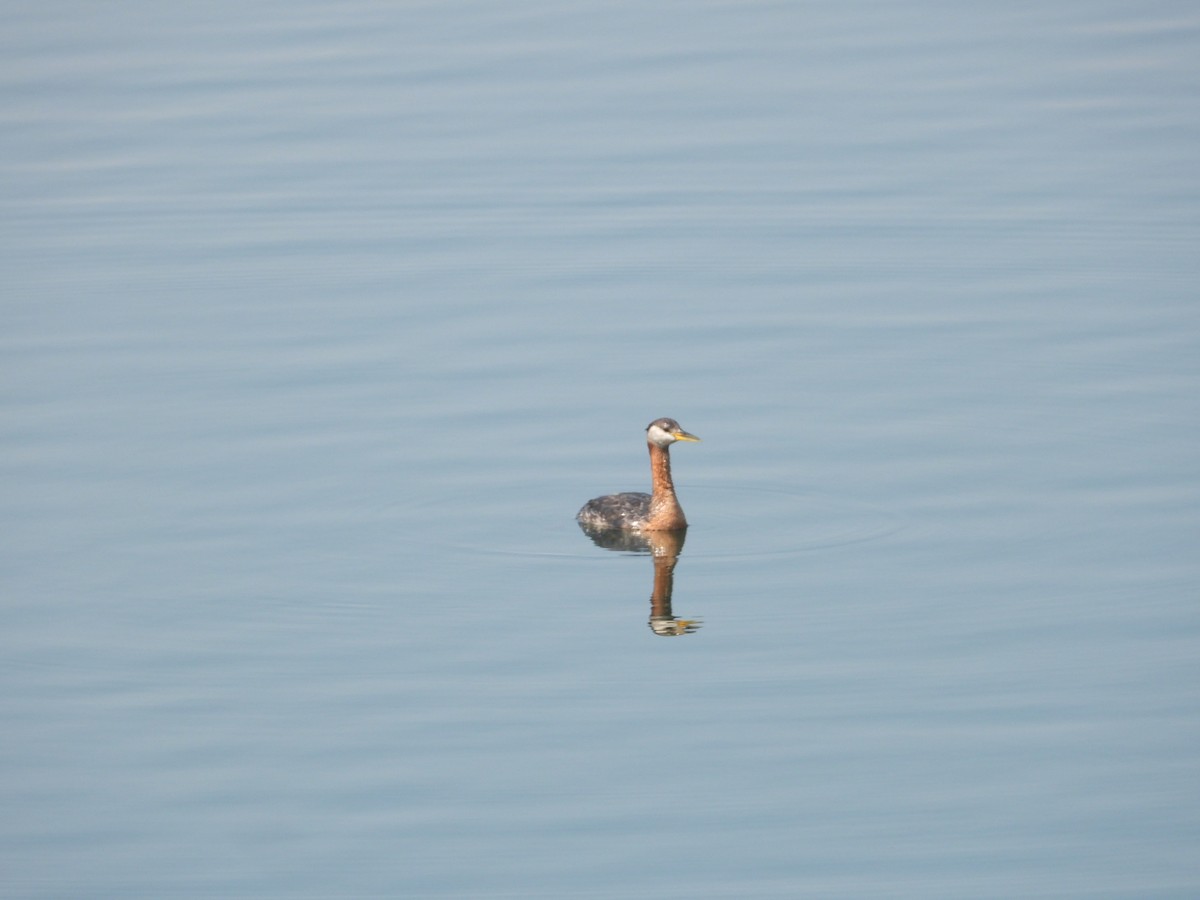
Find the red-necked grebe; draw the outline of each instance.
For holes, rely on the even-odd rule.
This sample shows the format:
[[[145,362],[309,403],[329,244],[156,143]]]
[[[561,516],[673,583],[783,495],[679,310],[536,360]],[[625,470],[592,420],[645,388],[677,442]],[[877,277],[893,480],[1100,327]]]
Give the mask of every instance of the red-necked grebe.
[[[631,492],[602,496],[588,501],[577,515],[577,519],[585,528],[597,531],[615,529],[642,531],[665,531],[680,530],[687,527],[687,521],[676,496],[670,469],[669,446],[678,441],[697,442],[699,438],[683,430],[679,423],[669,418],[658,418],[647,427],[647,440],[651,461],[652,493]]]

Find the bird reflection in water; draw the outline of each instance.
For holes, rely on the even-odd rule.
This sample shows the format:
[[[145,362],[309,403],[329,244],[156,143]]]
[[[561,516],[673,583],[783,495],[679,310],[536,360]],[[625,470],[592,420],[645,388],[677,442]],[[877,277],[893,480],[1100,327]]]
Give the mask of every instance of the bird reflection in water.
[[[693,633],[702,625],[699,619],[676,618],[672,611],[672,598],[674,583],[674,571],[686,537],[686,530],[638,532],[609,529],[597,530],[581,523],[581,528],[598,546],[608,550],[625,552],[648,553],[652,556],[654,570],[649,627],[659,636],[676,636]]]

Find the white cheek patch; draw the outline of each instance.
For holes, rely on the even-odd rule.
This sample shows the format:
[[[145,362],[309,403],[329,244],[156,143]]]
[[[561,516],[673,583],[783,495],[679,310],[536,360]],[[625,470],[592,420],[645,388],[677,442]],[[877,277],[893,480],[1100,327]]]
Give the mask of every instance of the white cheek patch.
[[[655,424],[648,429],[648,437],[650,441],[661,446],[675,442],[674,436]]]

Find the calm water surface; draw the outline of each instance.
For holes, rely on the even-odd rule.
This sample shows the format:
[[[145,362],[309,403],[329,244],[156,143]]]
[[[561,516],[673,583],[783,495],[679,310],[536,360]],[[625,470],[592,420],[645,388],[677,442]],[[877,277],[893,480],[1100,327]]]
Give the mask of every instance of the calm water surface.
[[[95,4],[55,2],[9,9],[0,41],[3,207],[0,614],[0,893],[14,897],[1192,897],[1200,893],[1200,480],[1197,403],[1200,392],[1200,16],[1188,3],[918,4]],[[692,526],[684,544],[638,553],[595,546],[571,518],[587,497],[647,486],[643,427],[665,414],[704,440],[674,448],[675,478]]]

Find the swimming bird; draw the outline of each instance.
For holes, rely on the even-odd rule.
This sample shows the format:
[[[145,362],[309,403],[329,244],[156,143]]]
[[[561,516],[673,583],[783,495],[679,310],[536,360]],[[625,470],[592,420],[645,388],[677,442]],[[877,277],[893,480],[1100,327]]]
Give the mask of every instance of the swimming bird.
[[[672,531],[685,529],[688,524],[677,498],[671,476],[669,446],[678,441],[697,442],[701,439],[683,430],[676,420],[669,418],[659,418],[650,423],[646,430],[651,465],[652,493],[630,492],[601,496],[588,501],[577,514],[577,520],[586,530],[601,531],[618,529],[633,531]]]

